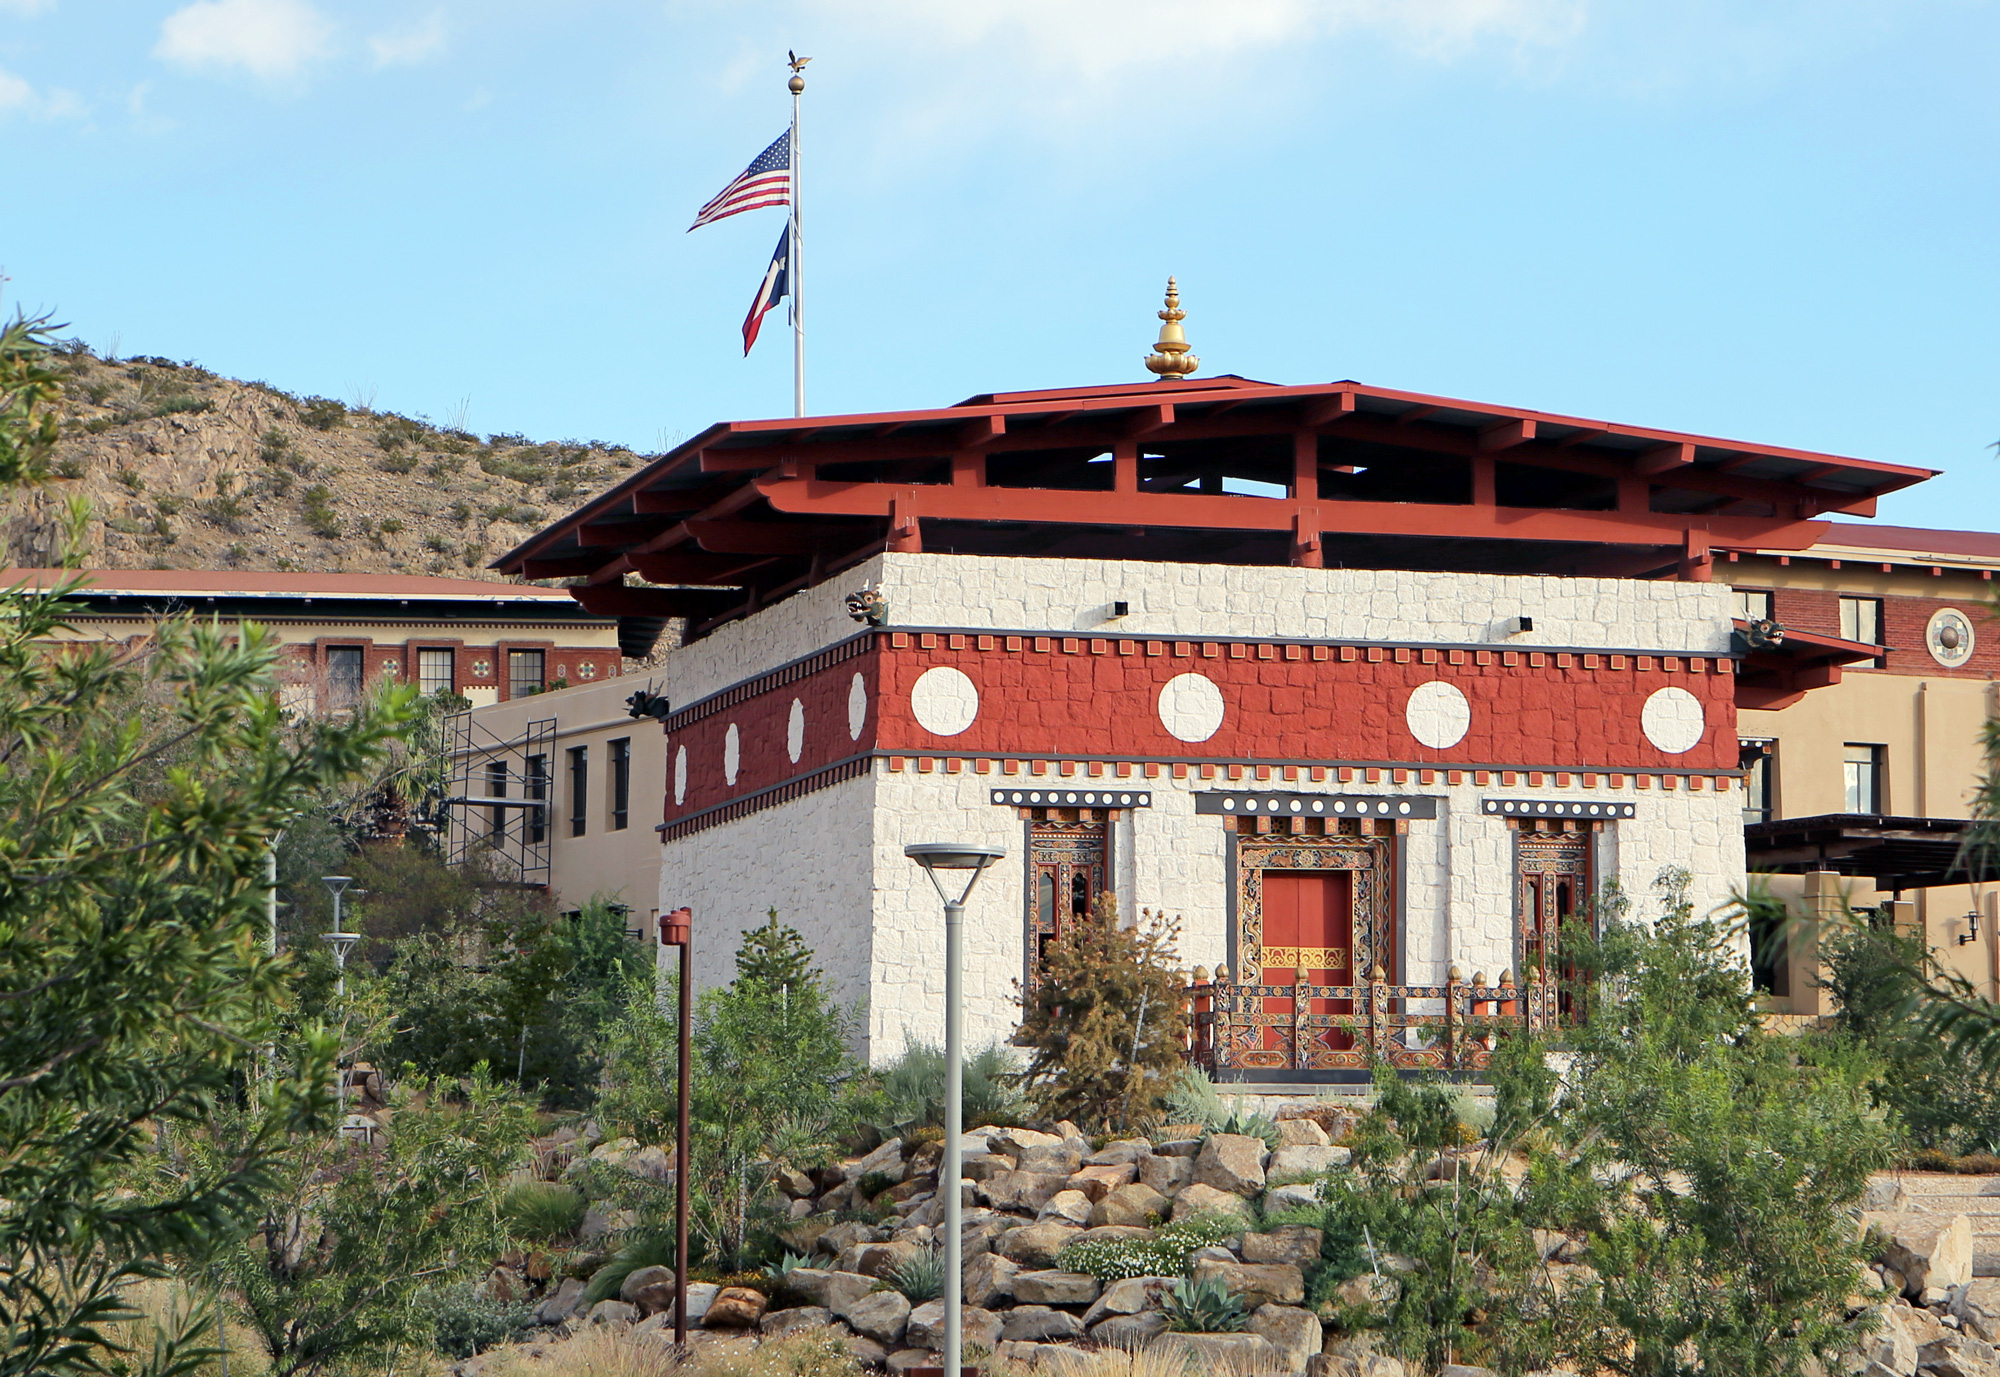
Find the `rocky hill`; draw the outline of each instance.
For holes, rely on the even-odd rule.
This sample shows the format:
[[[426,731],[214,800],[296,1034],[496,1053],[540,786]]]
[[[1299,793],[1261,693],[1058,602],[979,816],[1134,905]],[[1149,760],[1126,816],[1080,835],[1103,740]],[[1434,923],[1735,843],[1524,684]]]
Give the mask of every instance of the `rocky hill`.
[[[54,564],[64,543],[63,516],[78,495],[89,501],[88,515],[73,522],[88,545],[87,563],[108,568],[227,568],[421,573],[493,578],[485,564],[546,521],[643,462],[629,449],[584,442],[534,443],[519,435],[480,436],[455,428],[221,377],[196,365],[159,358],[104,359],[74,345],[59,360],[66,373],[56,482],[41,490],[15,494],[0,515],[9,564]]]

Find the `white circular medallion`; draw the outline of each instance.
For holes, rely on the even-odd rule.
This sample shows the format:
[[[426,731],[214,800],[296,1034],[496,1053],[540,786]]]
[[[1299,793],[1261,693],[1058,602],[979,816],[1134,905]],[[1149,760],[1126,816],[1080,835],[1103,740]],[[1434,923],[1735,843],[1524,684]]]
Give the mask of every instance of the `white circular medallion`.
[[[1705,731],[1705,714],[1700,700],[1687,690],[1676,687],[1664,687],[1650,695],[1643,706],[1641,724],[1646,737],[1655,747],[1668,754],[1678,755],[1691,749],[1700,742]]]
[[[1972,620],[1956,608],[1944,608],[1933,614],[1926,627],[1925,646],[1932,658],[1944,668],[1957,668],[1964,666],[1971,658],[1976,643]]]
[[[1181,741],[1193,743],[1207,740],[1219,730],[1225,715],[1225,704],[1219,688],[1205,675],[1190,672],[1177,675],[1162,686],[1158,698],[1158,714],[1162,724],[1168,732]]]
[[[1458,744],[1468,732],[1471,718],[1470,702],[1457,686],[1441,680],[1434,680],[1422,684],[1412,691],[1406,706],[1406,722],[1411,733],[1422,745],[1434,749],[1444,749]]]
[[[676,752],[673,777],[673,792],[674,802],[677,807],[682,805],[685,799],[688,780],[688,753],[684,744]]]
[[[787,727],[786,745],[789,758],[795,765],[800,759],[804,742],[805,726],[805,714],[802,701],[795,698],[791,705]]]
[[[868,701],[863,674],[858,672],[853,675],[847,704],[848,716],[848,727],[851,739],[858,740],[866,721]]]
[[[725,738],[723,756],[723,767],[726,783],[732,786],[736,783],[740,765],[740,737],[737,725],[732,723],[727,730]]]
[[[918,722],[926,731],[939,736],[952,736],[963,732],[973,723],[979,708],[979,695],[971,679],[959,670],[946,666],[934,666],[919,676],[911,690],[911,708]]]

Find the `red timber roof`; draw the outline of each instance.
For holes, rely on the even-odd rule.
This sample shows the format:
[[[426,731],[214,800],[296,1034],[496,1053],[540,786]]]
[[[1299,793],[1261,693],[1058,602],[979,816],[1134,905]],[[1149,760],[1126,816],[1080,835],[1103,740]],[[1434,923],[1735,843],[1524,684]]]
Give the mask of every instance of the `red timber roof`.
[[[0,588],[23,586],[38,591],[81,578],[84,584],[79,597],[144,597],[313,599],[470,602],[560,604],[567,599],[567,590],[497,582],[492,580],[389,574],[304,571],[55,569],[19,567],[0,570]]]
[[[716,424],[506,554],[493,567],[528,578],[578,577],[573,594],[591,610],[626,616],[688,616],[699,630],[829,576],[884,549],[1111,559],[1706,578],[1711,547],[1805,550],[1826,534],[1825,512],[1872,517],[1877,496],[1929,478],[1935,471],[1338,382],[1286,387],[1226,376],[1208,380],[981,395],[943,409]],[[624,587],[628,574],[661,588]]]

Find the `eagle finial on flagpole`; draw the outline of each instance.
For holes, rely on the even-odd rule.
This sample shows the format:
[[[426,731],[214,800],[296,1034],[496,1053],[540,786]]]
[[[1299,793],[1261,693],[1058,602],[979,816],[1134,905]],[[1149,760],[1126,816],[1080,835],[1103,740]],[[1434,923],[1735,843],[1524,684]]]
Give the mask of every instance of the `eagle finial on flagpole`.
[[[1157,313],[1163,324],[1153,353],[1144,358],[1145,366],[1163,381],[1179,381],[1194,373],[1200,365],[1199,357],[1191,353],[1181,323],[1187,314],[1180,308],[1176,279],[1170,275],[1165,294],[1165,308]]]
[[[793,74],[788,83],[788,87],[795,96],[804,90],[803,69],[812,59],[811,57],[799,58],[793,50],[788,50],[788,62]]]

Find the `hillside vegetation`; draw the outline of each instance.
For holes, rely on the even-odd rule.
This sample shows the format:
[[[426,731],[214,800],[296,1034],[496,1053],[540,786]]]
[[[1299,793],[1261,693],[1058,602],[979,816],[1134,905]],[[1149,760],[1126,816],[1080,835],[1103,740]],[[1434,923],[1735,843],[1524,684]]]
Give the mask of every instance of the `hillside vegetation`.
[[[485,564],[546,522],[643,462],[630,449],[580,441],[534,443],[519,435],[478,436],[458,428],[226,378],[193,364],[160,358],[106,359],[72,343],[55,360],[63,376],[55,483],[9,494],[0,525],[10,565],[57,563],[64,511],[79,494],[91,504],[83,531],[89,565],[112,568],[225,568],[413,573],[498,579]]]

